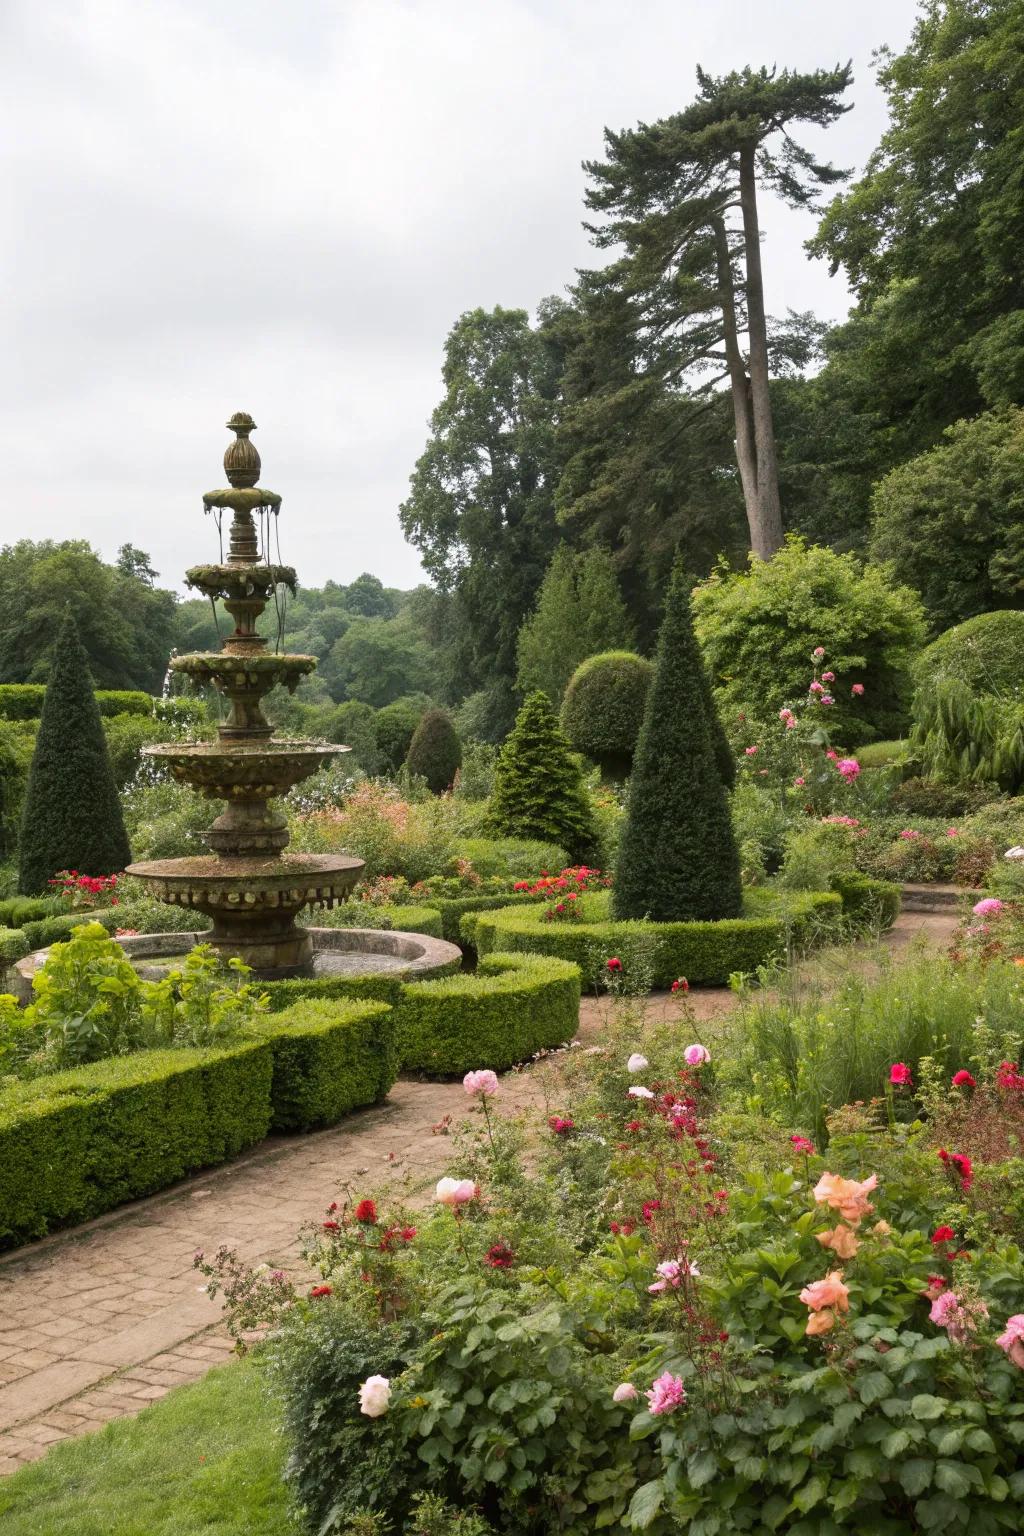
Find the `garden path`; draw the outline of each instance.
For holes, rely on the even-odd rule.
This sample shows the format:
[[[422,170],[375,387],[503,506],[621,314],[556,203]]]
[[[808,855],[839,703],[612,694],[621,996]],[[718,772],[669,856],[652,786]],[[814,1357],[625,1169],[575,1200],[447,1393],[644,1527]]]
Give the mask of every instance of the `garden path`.
[[[134,1414],[175,1386],[197,1378],[230,1354],[231,1342],[219,1319],[219,1304],[208,1299],[191,1264],[194,1250],[232,1246],[244,1260],[299,1272],[297,1232],[303,1222],[318,1215],[346,1184],[358,1194],[387,1183],[414,1205],[444,1168],[449,1152],[445,1120],[463,1118],[468,1108],[462,1085],[402,1080],[382,1106],[353,1115],[336,1128],[299,1138],[273,1138],[230,1165],[186,1181],[170,1190],[0,1258],[0,1475],[43,1455],[50,1443],[95,1429],[112,1418]],[[942,943],[954,927],[954,915],[906,913],[887,939],[898,951],[920,935]],[[691,993],[689,1005],[700,1020],[730,1012],[737,999],[725,988]],[[536,1101],[540,1083],[526,1070],[506,1075],[502,1101],[512,1107]],[[588,998],[581,1007],[580,1038],[591,1043],[600,1036],[603,1008]],[[655,1017],[678,1017],[681,1000],[662,993],[651,1001]]]

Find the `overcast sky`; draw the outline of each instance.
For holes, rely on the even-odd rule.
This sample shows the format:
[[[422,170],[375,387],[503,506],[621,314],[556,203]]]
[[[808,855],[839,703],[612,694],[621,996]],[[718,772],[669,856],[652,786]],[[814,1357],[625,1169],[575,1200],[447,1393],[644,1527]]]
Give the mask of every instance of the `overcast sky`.
[[[0,0],[0,459],[3,481],[0,539],[86,536],[108,559],[126,539],[150,552],[165,584],[216,550],[199,495],[223,483],[224,420],[238,408],[254,414],[265,485],[282,493],[281,552],[310,586],[373,571],[389,584],[411,587],[421,576],[415,551],[403,542],[396,515],[439,394],[443,339],[458,314],[476,306],[531,307],[572,280],[575,267],[597,261],[581,228],[584,158],[600,157],[604,124],[619,128],[679,111],[693,95],[695,63],[717,73],[749,63],[811,68],[854,59],[853,111],[813,143],[839,164],[861,167],[886,121],[869,60],[876,45],[905,43],[916,9],[906,0],[486,0]],[[801,251],[814,219],[764,203],[767,306],[841,318],[849,304],[845,284]]]

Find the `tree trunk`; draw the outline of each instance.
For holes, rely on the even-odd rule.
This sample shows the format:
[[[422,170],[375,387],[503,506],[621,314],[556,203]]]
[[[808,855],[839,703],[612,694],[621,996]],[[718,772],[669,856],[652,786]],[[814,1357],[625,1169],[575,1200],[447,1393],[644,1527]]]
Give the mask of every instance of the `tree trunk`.
[[[713,215],[712,222],[716,246],[717,269],[722,311],[724,344],[731,387],[735,426],[735,447],[752,547],[757,549],[758,517],[758,470],[748,378],[739,344],[735,308],[735,295],[726,227],[722,215]]]
[[[740,154],[740,198],[743,221],[747,277],[746,295],[751,395],[757,466],[757,507],[756,530],[752,530],[753,552],[763,559],[770,559],[784,543],[778,481],[777,459],[769,391],[769,370],[755,175],[755,142],[749,141],[742,146]]]

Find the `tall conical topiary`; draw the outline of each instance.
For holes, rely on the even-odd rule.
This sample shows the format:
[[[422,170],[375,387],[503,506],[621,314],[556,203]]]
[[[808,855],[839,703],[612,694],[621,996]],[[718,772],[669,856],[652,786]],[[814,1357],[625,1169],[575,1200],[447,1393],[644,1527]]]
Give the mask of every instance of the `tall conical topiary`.
[[[595,863],[599,856],[599,839],[591,806],[579,770],[547,695],[538,690],[528,696],[505,743],[498,762],[488,818],[488,830],[496,836],[541,840],[559,844],[576,863]]]
[[[62,869],[75,869],[88,875],[107,875],[121,871],[132,859],[87,661],[73,617],[69,611],[59,631],[28,780],[20,840],[19,889],[24,895],[45,892],[49,878]]]
[[[689,594],[683,570],[676,568],[669,587],[654,673],[634,761],[627,818],[622,832],[613,895],[614,914],[619,918],[650,918],[657,921],[714,920],[738,916],[742,906],[739,859],[732,828],[729,803],[716,748],[719,738],[710,715],[711,696],[693,629]]]
[[[462,750],[460,740],[450,717],[442,710],[429,710],[422,716],[412,736],[405,765],[409,772],[424,779],[433,794],[442,794],[449,790],[462,761]]]

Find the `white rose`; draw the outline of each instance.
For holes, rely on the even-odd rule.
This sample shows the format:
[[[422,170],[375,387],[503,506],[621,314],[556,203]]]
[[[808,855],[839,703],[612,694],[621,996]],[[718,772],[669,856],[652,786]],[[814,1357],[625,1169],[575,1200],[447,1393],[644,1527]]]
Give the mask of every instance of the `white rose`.
[[[629,1058],[627,1062],[627,1070],[631,1073],[641,1072],[649,1066],[649,1060],[640,1053],[634,1053]]]
[[[374,1418],[382,1416],[387,1410],[390,1402],[391,1390],[389,1379],[380,1375],[373,1375],[361,1384],[359,1391],[360,1410],[364,1415]]]
[[[653,1099],[655,1096],[651,1090],[644,1086],[631,1086],[628,1090],[628,1095],[640,1099]]]

